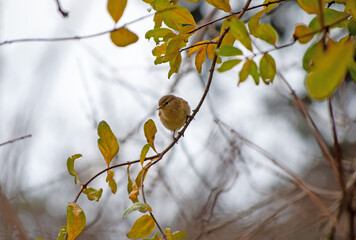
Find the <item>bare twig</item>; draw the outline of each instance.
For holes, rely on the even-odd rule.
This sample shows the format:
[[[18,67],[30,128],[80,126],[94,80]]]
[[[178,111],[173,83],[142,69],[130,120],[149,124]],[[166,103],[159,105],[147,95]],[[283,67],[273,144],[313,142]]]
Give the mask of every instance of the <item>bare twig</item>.
[[[32,137],[32,136],[33,135],[29,134],[27,135],[13,139],[2,143],[0,143],[0,147],[4,145],[13,143],[17,141]]]
[[[56,0],[57,6],[58,6],[58,10],[61,14],[63,17],[68,17],[69,12],[68,11],[64,11],[62,8],[60,3],[59,0]]]

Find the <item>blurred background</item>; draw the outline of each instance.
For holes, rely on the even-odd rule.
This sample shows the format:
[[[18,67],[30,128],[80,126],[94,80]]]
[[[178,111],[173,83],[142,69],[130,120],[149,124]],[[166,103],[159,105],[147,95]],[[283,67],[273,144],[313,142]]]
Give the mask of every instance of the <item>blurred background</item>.
[[[97,37],[79,40],[44,42],[38,41],[0,45],[0,144],[31,133],[31,137],[0,146],[0,239],[56,239],[60,227],[66,224],[66,204],[74,199],[80,189],[67,172],[66,159],[79,152],[84,156],[74,163],[82,183],[107,166],[97,147],[97,124],[105,119],[119,140],[120,150],[112,164],[138,159],[142,148],[146,141],[143,132],[143,123],[151,117],[157,125],[156,148],[162,151],[171,141],[171,134],[159,121],[156,110],[159,97],[172,93],[187,100],[193,110],[202,96],[209,73],[210,61],[204,63],[202,75],[194,71],[194,58],[184,57],[179,73],[167,79],[169,64],[154,66],[151,51],[156,44],[144,38],[145,32],[153,28],[152,17],[148,17],[127,26],[139,36],[139,41],[125,48],[118,48],[112,43],[108,34]],[[189,239],[321,239],[334,231],[322,213],[286,172],[272,163],[272,159],[284,165],[307,183],[331,210],[337,211],[340,195],[337,182],[320,150],[308,125],[295,105],[289,91],[278,76],[272,85],[254,85],[252,78],[237,86],[239,67],[226,73],[215,72],[213,82],[206,101],[178,144],[156,165],[150,169],[145,185],[147,200],[162,227],[186,231]],[[106,9],[106,1],[60,0],[63,10],[70,12],[66,19],[58,12],[56,1],[38,0],[0,0],[0,43],[8,40],[28,38],[49,38],[79,36],[110,30],[115,26]],[[115,169],[115,178],[118,183],[118,192],[113,196],[102,175],[89,186],[105,189],[100,202],[91,202],[82,194],[77,202],[87,215],[87,225],[79,239],[126,239],[126,234],[141,213],[134,213],[122,220],[123,211],[131,204],[126,189],[127,181],[126,168]],[[305,73],[302,67],[302,57],[308,46],[296,43],[290,47],[271,52],[276,61],[277,68],[303,101],[330,147],[333,143],[327,102],[311,102],[305,91],[304,83]],[[334,96],[334,110],[340,142],[343,150],[345,171],[353,172],[356,153],[356,128],[355,123],[356,85],[348,79]],[[296,1],[289,0],[280,4],[277,8],[260,21],[272,24],[279,33],[278,45],[291,42],[295,24],[300,23],[308,24],[312,17],[301,11]],[[180,3],[191,11],[197,23],[226,15],[203,2],[189,3],[181,0]],[[118,26],[150,14],[150,7],[142,1],[130,1]],[[218,36],[221,21],[204,29],[203,40]],[[239,11],[246,1],[230,1],[233,11]],[[336,39],[346,34],[337,28],[331,32]],[[139,165],[130,167],[132,177],[136,176],[140,169]],[[257,41],[258,46],[265,50],[272,49],[271,45]],[[246,12],[243,19],[247,20],[258,10]],[[251,6],[260,4],[264,1],[252,1]],[[334,8],[342,8],[335,3]]]

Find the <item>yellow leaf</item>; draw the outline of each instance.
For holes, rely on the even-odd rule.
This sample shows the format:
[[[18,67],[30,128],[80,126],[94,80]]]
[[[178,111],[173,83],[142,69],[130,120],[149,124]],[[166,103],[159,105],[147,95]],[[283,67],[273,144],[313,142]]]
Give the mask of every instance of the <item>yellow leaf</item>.
[[[113,194],[115,194],[117,190],[117,184],[113,177],[114,177],[114,171],[110,170],[106,172],[108,173],[106,174],[108,174],[106,179],[106,183],[107,181],[109,186],[110,187]]]
[[[265,53],[261,59],[260,62],[260,73],[261,77],[264,82],[264,83],[268,84],[272,82],[273,82],[274,78],[276,74],[276,67],[274,59],[267,53]]]
[[[248,25],[251,34],[257,38],[259,38],[273,45],[276,43],[277,39],[277,33],[275,29],[270,25],[266,23],[260,24],[259,21],[261,16],[266,12],[267,8],[266,8],[261,11],[257,13],[249,20]]]
[[[157,133],[157,129],[155,124],[153,120],[151,119],[150,119],[146,121],[144,125],[144,134],[148,143],[155,152],[157,153],[156,148],[155,150],[154,144],[155,134]]]
[[[86,224],[86,218],[84,212],[79,206],[79,205],[73,202],[69,202],[67,206],[67,224],[66,228],[68,237],[68,240],[73,240],[77,238],[83,230]]]
[[[299,5],[300,5],[303,10],[310,14],[319,14],[319,0],[297,0]],[[322,1],[324,5],[324,0],[322,0]]]
[[[213,60],[217,46],[216,44],[209,44],[207,47],[207,54],[209,59],[212,60]],[[213,41],[217,41],[218,40],[218,36],[217,38],[214,38]]]
[[[241,70],[239,74],[239,80],[238,85],[246,80],[249,75],[251,75],[252,76],[254,80],[256,85],[260,84],[259,83],[259,76],[258,69],[256,64],[253,60],[249,59],[251,60],[246,61]]]
[[[231,31],[232,35],[245,46],[248,50],[252,51],[252,45],[251,40],[248,33],[244,23],[239,19],[232,19],[230,23]]]
[[[107,7],[109,13],[115,22],[116,23],[118,22],[122,15],[125,9],[127,4],[127,0],[108,0]]]
[[[205,46],[201,48],[196,55],[195,60],[195,65],[198,72],[199,73],[201,73],[202,68],[202,64],[205,62],[206,56],[206,49],[207,47]]]
[[[172,230],[168,228],[166,228],[165,231],[166,237],[167,235],[168,240],[185,240],[187,236],[185,235],[187,235],[185,231],[180,231],[172,232]]]
[[[74,168],[74,163],[75,159],[82,157],[82,155],[80,154],[77,154],[73,155],[67,159],[67,169],[70,175],[71,175],[75,177],[74,181],[75,179],[75,184],[77,184],[77,183],[81,184],[79,180],[79,176],[77,174]]]
[[[231,11],[231,7],[229,3],[229,0],[206,0],[206,2],[213,6],[226,12],[230,12]]]
[[[151,234],[153,231],[156,225],[153,219],[150,215],[143,215],[143,216],[136,220],[134,224],[129,233],[126,234],[127,237],[131,239],[134,239],[143,238]]]
[[[314,36],[315,35],[310,33],[312,33],[312,30],[306,26],[302,24],[296,26],[295,31],[293,35],[295,39],[297,39],[300,43],[304,44],[309,42]]]
[[[110,33],[110,36],[112,41],[116,46],[120,47],[124,47],[134,43],[138,40],[138,36],[137,35],[126,28],[124,27],[122,27]]]
[[[188,56],[190,57],[193,53],[198,51],[208,43],[210,41],[199,41],[201,42],[196,42],[198,43],[194,44],[194,46],[190,48],[188,52]]]
[[[181,54],[178,52],[177,56],[174,58],[173,58],[169,61],[170,67],[170,69],[168,74],[168,78],[170,78],[173,73],[177,73],[180,67],[182,59]]]
[[[350,11],[350,12],[355,20],[356,18],[356,1],[354,0],[350,0],[346,1],[346,3],[345,10]]]
[[[115,157],[119,150],[119,145],[117,140],[115,136],[112,132],[109,126],[105,121],[101,121],[98,126],[97,132],[99,137],[98,141],[98,145],[101,152],[108,166],[114,157]]]
[[[99,190],[92,188],[85,188],[83,191],[84,194],[86,194],[89,200],[92,201],[94,200],[98,202],[100,199],[101,198],[103,189],[101,187]]]
[[[309,93],[311,97],[318,100],[322,100],[326,98],[330,97],[344,79],[347,73],[347,69],[349,65],[353,59],[355,49],[354,48],[354,44],[352,40],[349,40],[343,43],[339,43],[328,45],[327,49],[319,58],[315,59],[314,64],[309,75],[307,76],[306,83],[307,88]]]
[[[150,148],[150,145],[149,144],[145,144],[142,149],[141,151],[140,158],[140,162],[142,167],[143,167],[144,161],[148,152]]]

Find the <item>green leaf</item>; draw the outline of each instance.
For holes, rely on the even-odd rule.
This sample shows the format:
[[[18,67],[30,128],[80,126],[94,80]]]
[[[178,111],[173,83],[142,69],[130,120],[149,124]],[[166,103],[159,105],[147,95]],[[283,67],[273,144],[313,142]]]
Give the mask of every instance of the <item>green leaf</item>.
[[[91,188],[85,188],[83,191],[84,194],[86,194],[89,200],[92,201],[94,200],[98,202],[100,199],[101,198],[103,189],[101,187],[99,190],[89,187]]]
[[[259,76],[258,69],[256,64],[253,60],[249,60],[247,61],[246,61],[242,68],[242,69],[239,74],[239,80],[238,85],[246,80],[249,75],[251,75],[252,76],[254,80],[256,85],[260,84],[259,83]]]
[[[151,119],[150,119],[146,121],[144,125],[144,134],[148,143],[155,152],[157,153],[156,148],[155,150],[154,144],[155,134],[157,133],[157,129],[155,124],[153,120]]]
[[[166,237],[167,235],[168,240],[185,240],[187,236],[186,237],[186,232],[184,231],[180,231],[172,232],[172,230],[168,228],[166,228],[165,231]]]
[[[168,74],[168,78],[170,78],[172,74],[177,73],[179,70],[181,63],[182,60],[181,53],[178,52],[177,56],[169,61],[170,69]]]
[[[113,194],[115,194],[117,190],[117,184],[114,178],[113,179],[114,175],[114,171],[110,170],[106,172],[108,173],[106,174],[108,174],[106,179],[106,183],[107,181],[109,186],[110,187]]]
[[[255,37],[263,40],[273,45],[276,43],[278,34],[276,30],[269,24],[265,23],[260,24],[259,22],[260,18],[267,9],[266,8],[261,11],[257,13],[249,20],[248,25],[251,34]]]
[[[216,70],[219,72],[223,72],[227,71],[231,69],[241,62],[243,60],[237,59],[234,59],[230,60],[223,62],[221,66]]]
[[[311,68],[314,64],[314,59],[317,59],[323,52],[323,45],[322,40],[319,40],[319,41],[310,46],[305,53],[303,57],[302,64],[303,62],[303,68],[308,72],[310,72]]]
[[[161,38],[162,40],[166,35],[174,33],[172,31],[172,30],[165,28],[155,28],[155,29],[147,31],[145,35],[145,38],[148,39],[153,38],[156,44],[158,44]]]
[[[242,51],[239,49],[235,47],[229,45],[225,45],[223,46],[217,50],[217,54],[220,56],[233,56],[242,55]]]
[[[79,207],[79,205],[73,202],[69,202],[67,206],[67,224],[66,228],[68,237],[67,239],[69,240],[73,240],[77,238],[83,230],[86,224],[86,219],[84,211]]]
[[[206,0],[206,2],[215,7],[226,12],[230,12],[231,11],[231,7],[229,3],[229,0]]]
[[[311,73],[307,76],[306,83],[307,88],[309,93],[311,97],[318,100],[322,100],[326,98],[330,97],[344,79],[347,72],[347,69],[353,58],[354,52],[354,44],[352,40],[341,43],[329,44],[327,49],[319,58],[315,59],[315,63],[311,70]]]
[[[152,212],[152,211],[151,207],[147,204],[145,203],[137,202],[133,204],[124,211],[123,216],[122,218],[124,219],[127,215],[135,211],[148,212],[146,211]]]
[[[267,53],[265,53],[261,59],[260,62],[260,73],[261,77],[264,82],[264,83],[268,84],[272,82],[273,82],[274,78],[276,74],[276,65],[274,60],[271,55],[270,55]]]
[[[344,12],[340,12],[329,8],[325,8],[323,13],[324,23],[325,26],[329,26],[329,29],[337,27],[342,28],[346,28],[347,26],[347,20],[348,14]],[[309,24],[308,28],[309,27],[312,31],[317,31],[321,29],[321,28],[318,17],[314,17]],[[346,19],[340,22],[339,22],[341,19]]]
[[[145,144],[142,149],[141,151],[140,158],[140,162],[142,167],[143,167],[144,161],[148,152],[150,148],[150,145],[149,144]]]
[[[301,8],[305,11],[310,14],[318,14],[319,12],[319,1],[317,0],[298,0],[298,2]]]
[[[118,22],[122,15],[125,9],[127,4],[127,0],[108,0],[107,7],[109,13],[115,22],[116,23]]]
[[[143,215],[143,216],[136,220],[134,224],[129,233],[126,234],[127,237],[131,239],[135,239],[142,238],[149,236],[153,231],[156,225],[153,219],[150,215]]]
[[[231,20],[230,25],[230,30],[233,36],[245,46],[248,50],[252,51],[252,45],[251,40],[248,33],[244,23],[239,19],[235,19],[235,18]]]
[[[355,36],[356,34],[356,22],[354,18],[353,18],[349,20],[348,27],[349,32],[351,36]]]
[[[125,47],[136,42],[138,40],[138,36],[137,35],[126,28],[124,27],[122,27],[110,33],[110,37],[112,41],[116,46],[121,47]]]
[[[74,176],[75,178],[74,177],[75,184],[80,183],[79,178],[79,177],[76,172],[74,168],[74,161],[78,158],[82,157],[82,155],[80,154],[76,154],[74,155],[73,155],[67,159],[67,169],[70,175]]]
[[[66,226],[62,226],[59,231],[57,238],[57,240],[65,240],[66,238]]]
[[[108,167],[113,158],[116,156],[119,150],[119,145],[117,140],[111,129],[108,124],[104,121],[101,121],[98,126],[97,132],[99,137],[98,142],[98,146],[102,154],[103,155]]]
[[[306,26],[302,24],[295,26],[295,31],[293,35],[293,37],[299,41],[302,44],[308,43],[314,36],[315,35],[311,33],[313,32],[311,29]]]

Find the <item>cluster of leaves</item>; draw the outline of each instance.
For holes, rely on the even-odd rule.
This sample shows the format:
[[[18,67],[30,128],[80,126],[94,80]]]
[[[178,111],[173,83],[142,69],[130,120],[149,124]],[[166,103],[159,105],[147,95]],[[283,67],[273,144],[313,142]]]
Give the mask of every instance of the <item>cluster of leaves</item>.
[[[144,125],[144,132],[147,142],[142,148],[140,156],[141,170],[133,182],[130,177],[130,164],[128,165],[127,170],[128,181],[127,186],[128,196],[133,204],[124,211],[123,218],[135,211],[139,211],[143,213],[152,213],[152,209],[147,203],[139,201],[138,197],[148,171],[154,159],[145,164],[146,156],[150,148],[157,153],[154,144],[155,135],[157,131],[156,126],[153,120],[149,119]],[[110,163],[118,153],[119,149],[119,145],[116,137],[109,126],[105,121],[101,121],[98,126],[97,132],[99,137],[98,142],[99,149],[108,167],[103,172],[107,172],[106,182],[114,195],[117,190],[117,184],[114,178],[114,171],[110,170]],[[67,225],[61,227],[57,239],[62,240],[66,239],[70,240],[74,240],[81,234],[85,227],[86,223],[86,218],[83,209],[75,202],[69,202],[67,206]],[[135,239],[144,238],[152,234],[156,226],[156,223],[152,214],[145,214],[136,220],[130,231],[126,234],[129,239]],[[80,181],[79,177],[74,167],[75,160],[83,156],[80,154],[75,154],[67,159],[67,168],[70,175],[74,176],[75,184],[82,185],[82,191],[90,201],[99,201],[102,195],[103,189],[95,189],[87,186],[92,179],[84,184]],[[183,231],[172,232],[168,227],[164,233],[168,240],[182,240],[186,238],[186,233]],[[152,238],[145,240],[159,240],[163,238],[157,231]]]

